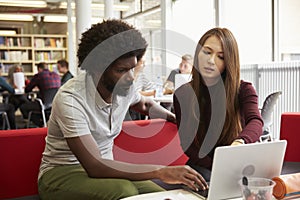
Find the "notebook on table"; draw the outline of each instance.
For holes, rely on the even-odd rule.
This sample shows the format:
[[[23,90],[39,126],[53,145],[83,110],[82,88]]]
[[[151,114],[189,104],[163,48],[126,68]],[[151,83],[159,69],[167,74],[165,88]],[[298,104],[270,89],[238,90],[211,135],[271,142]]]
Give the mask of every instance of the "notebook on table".
[[[241,190],[238,182],[243,176],[254,177],[272,178],[280,175],[283,163],[284,156],[287,143],[284,139],[279,141],[275,141],[263,143],[256,143],[234,146],[225,146],[216,148],[214,155],[211,177],[209,184],[209,190],[205,192],[200,192],[196,194],[203,199],[214,200],[239,198],[241,195]]]

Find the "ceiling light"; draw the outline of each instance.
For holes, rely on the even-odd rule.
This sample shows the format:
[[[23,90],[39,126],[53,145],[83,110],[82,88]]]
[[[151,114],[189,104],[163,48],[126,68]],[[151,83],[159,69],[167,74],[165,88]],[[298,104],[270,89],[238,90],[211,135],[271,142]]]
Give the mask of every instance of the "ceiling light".
[[[68,17],[65,15],[45,15],[44,18],[44,22],[54,22],[67,23],[68,21]],[[75,22],[75,17],[73,17],[71,18],[72,22]]]
[[[7,21],[33,21],[33,17],[32,15],[24,14],[0,14],[0,20]]]
[[[127,5],[115,4],[117,5],[113,5],[114,10],[117,11],[127,11],[131,8]],[[94,2],[91,6],[92,9],[100,10],[104,10],[105,6],[104,4],[94,4]],[[59,8],[64,9],[68,8],[67,7],[67,2],[61,2],[60,6],[59,7]],[[75,9],[75,4],[73,1],[71,4],[71,8],[74,9]]]
[[[44,22],[50,22],[63,23],[67,23],[68,21],[68,17],[64,15],[47,15],[45,16],[44,17]],[[103,19],[104,18],[96,17],[92,17],[91,21],[93,25],[94,24],[95,24],[102,21]],[[75,23],[76,21],[76,17],[71,17],[72,22]]]
[[[0,6],[8,6],[25,7],[32,7],[43,8],[47,7],[47,3],[44,1],[25,0],[9,0],[11,1],[4,0],[0,0]]]
[[[16,35],[16,31],[14,30],[0,30],[0,35]]]

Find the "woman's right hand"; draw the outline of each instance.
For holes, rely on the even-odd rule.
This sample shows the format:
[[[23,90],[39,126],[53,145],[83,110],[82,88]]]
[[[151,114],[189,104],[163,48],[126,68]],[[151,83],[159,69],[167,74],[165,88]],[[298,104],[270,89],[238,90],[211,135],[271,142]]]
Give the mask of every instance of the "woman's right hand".
[[[159,175],[159,179],[166,183],[171,184],[183,184],[196,191],[200,190],[204,190],[208,189],[208,185],[203,177],[196,171],[189,166],[185,165],[186,166],[170,166],[162,168],[158,170]]]

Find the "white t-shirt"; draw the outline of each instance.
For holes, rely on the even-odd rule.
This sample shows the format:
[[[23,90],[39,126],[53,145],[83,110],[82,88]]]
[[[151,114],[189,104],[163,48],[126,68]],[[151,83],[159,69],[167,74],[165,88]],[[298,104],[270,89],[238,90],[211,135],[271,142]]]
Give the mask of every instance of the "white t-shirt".
[[[79,164],[79,162],[68,146],[65,138],[70,138],[90,134],[92,135],[96,142],[103,158],[113,159],[113,155],[112,151],[114,138],[120,133],[123,120],[130,105],[133,105],[139,102],[141,98],[140,94],[136,92],[133,86],[130,89],[127,96],[114,96],[112,104],[107,104],[98,93],[92,79],[91,75],[85,72],[84,72],[75,77],[62,86],[56,95],[52,105],[51,117],[48,122],[48,133],[46,139],[46,146],[43,155],[42,162],[40,168],[39,178],[48,170],[56,166],[62,165]]]

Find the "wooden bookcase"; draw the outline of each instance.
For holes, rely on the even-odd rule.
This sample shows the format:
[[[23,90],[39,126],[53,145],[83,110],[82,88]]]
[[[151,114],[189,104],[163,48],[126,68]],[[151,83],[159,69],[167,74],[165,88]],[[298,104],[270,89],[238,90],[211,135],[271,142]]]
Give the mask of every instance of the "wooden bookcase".
[[[50,70],[57,71],[57,61],[60,59],[65,58],[67,59],[67,35],[28,35],[23,34],[19,35],[0,35],[0,63],[2,66],[2,75],[6,77],[9,67],[19,63],[24,69],[25,75],[29,76],[33,76],[37,71],[36,65],[40,62],[46,62]]]

